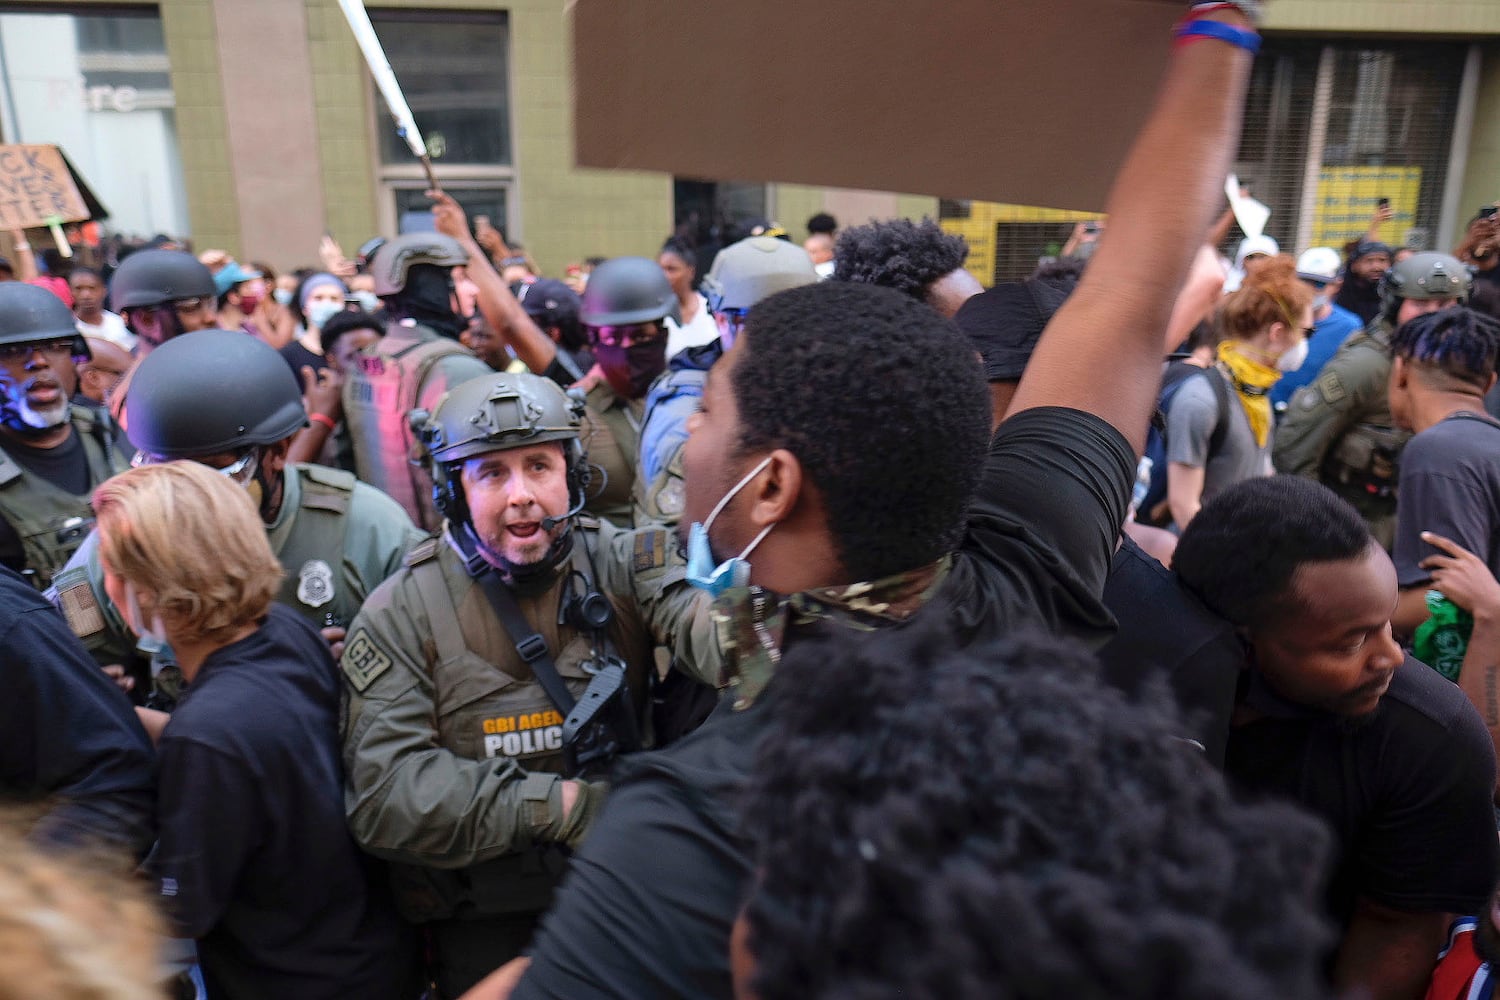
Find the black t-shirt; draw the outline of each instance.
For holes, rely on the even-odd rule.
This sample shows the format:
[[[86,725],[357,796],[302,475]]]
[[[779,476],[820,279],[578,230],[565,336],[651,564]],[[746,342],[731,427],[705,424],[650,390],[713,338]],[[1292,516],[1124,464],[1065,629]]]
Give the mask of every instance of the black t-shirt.
[[[1335,300],[1336,304],[1356,314],[1363,324],[1368,325],[1379,312],[1380,304],[1377,282],[1367,280],[1350,273],[1345,279]]]
[[[750,865],[735,821],[738,794],[753,763],[764,720],[765,697],[738,714],[722,703],[700,730],[664,751],[642,754],[620,763],[611,796],[572,864],[534,941],[531,967],[512,1000],[667,997],[730,997],[728,934],[742,900]],[[969,639],[1007,632],[1026,620],[1051,630],[1102,642],[1114,623],[1099,600],[1134,477],[1135,457],[1117,430],[1092,415],[1058,407],[1021,412],[1004,422],[991,443],[979,492],[970,508],[968,531],[947,580],[919,615],[945,615],[951,627]],[[842,628],[821,619],[790,631],[787,644],[816,631]]]
[[[1338,855],[1328,896],[1331,914],[1341,923],[1347,922],[1359,897],[1405,912],[1475,913],[1486,904],[1500,869],[1492,799],[1496,770],[1492,743],[1481,719],[1457,686],[1410,657],[1397,671],[1373,718],[1359,727],[1331,715],[1288,705],[1262,686],[1254,704],[1268,715],[1231,730],[1225,769],[1244,789],[1294,800],[1329,823],[1336,837]]]
[[[1201,743],[1210,762],[1222,768],[1238,678],[1245,661],[1245,652],[1231,624],[1210,611],[1170,572],[1125,535],[1112,565],[1104,592],[1104,602],[1120,624],[1117,633],[1099,652],[1104,678],[1130,695],[1152,678],[1167,680],[1185,721],[1183,735]]]
[[[358,850],[345,824],[338,728],[340,685],[328,647],[309,623],[288,608],[276,605],[254,634],[212,653],[185,692],[158,745],[160,840],[148,864],[181,935],[198,939],[198,952],[209,995],[218,998],[403,997],[411,956],[405,930],[395,912],[382,866]]]
[[[76,496],[87,495],[93,486],[86,451],[80,434],[75,426],[64,443],[54,448],[37,448],[24,444],[15,434],[7,434],[0,443],[6,454],[25,470]],[[20,571],[26,569],[26,559],[22,541],[14,526],[6,518],[0,518],[0,565]]]
[[[297,340],[293,340],[279,349],[279,353],[289,366],[300,387],[303,383],[302,366],[312,367],[315,373],[329,367],[325,356],[313,353],[304,346]]]
[[[1500,572],[1500,423],[1474,413],[1457,413],[1422,431],[1408,442],[1401,455],[1401,480],[1393,554],[1400,587],[1413,587],[1429,580],[1432,574],[1420,566],[1422,560],[1440,551],[1419,538],[1425,530],[1452,540],[1485,561],[1492,573]]]
[[[101,840],[143,856],[153,840],[154,758],[150,742],[125,695],[98,668],[57,610],[17,574],[0,568],[0,674],[5,694],[0,700],[0,797],[26,801],[49,799],[53,802],[32,836],[59,844]]]

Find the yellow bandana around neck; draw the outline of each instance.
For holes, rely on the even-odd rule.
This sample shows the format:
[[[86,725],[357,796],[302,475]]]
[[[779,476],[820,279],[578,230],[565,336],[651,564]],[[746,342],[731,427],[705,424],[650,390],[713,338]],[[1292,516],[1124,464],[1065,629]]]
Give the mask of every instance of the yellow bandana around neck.
[[[1259,447],[1265,447],[1272,422],[1272,408],[1268,394],[1270,389],[1284,374],[1276,368],[1254,360],[1241,352],[1236,342],[1226,340],[1218,346],[1218,360],[1227,370]]]

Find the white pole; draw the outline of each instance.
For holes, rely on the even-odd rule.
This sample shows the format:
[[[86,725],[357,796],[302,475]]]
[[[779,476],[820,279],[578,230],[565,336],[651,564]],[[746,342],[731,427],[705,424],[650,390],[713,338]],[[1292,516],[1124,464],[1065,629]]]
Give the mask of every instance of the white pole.
[[[377,86],[394,119],[399,134],[422,163],[432,187],[437,188],[425,142],[417,126],[398,82],[391,68],[361,0],[339,0],[339,4],[361,50]]]

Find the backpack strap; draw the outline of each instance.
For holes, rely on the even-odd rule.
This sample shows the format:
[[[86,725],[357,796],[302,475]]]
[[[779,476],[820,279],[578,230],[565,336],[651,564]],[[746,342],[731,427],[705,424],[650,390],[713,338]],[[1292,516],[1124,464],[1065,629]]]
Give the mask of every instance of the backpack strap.
[[[1227,434],[1230,417],[1229,387],[1216,366],[1205,370],[1203,374],[1207,377],[1216,399],[1218,410],[1217,421],[1208,441],[1208,457],[1211,457],[1222,450]]]

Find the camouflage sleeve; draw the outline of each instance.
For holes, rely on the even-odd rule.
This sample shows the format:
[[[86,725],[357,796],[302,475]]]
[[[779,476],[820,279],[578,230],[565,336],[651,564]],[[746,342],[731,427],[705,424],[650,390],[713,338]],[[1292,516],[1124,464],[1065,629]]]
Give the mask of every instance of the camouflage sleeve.
[[[113,604],[106,593],[102,568],[99,561],[97,533],[91,533],[82,543],[62,570],[55,575],[47,596],[62,612],[70,628],[100,664],[106,665],[124,662],[135,654],[136,642],[121,613]]]
[[[341,732],[346,776],[345,807],[352,835],[367,852],[387,860],[438,868],[464,867],[510,854],[545,841],[576,845],[602,799],[604,786],[579,784],[580,802],[565,819],[562,804],[562,779],[559,775],[525,771],[509,758],[469,759],[441,746],[437,697],[430,671],[436,653],[428,640],[431,627],[410,572],[402,572],[378,588],[354,622],[340,663],[348,698]],[[495,668],[475,656],[474,670],[492,672]]]
[[[1377,387],[1369,385],[1374,366],[1364,364],[1361,356],[1349,351],[1340,351],[1324,368],[1317,379],[1297,391],[1290,401],[1284,418],[1275,431],[1272,454],[1273,464],[1278,472],[1317,478],[1329,449],[1357,422],[1359,414],[1372,396],[1385,391],[1383,380]]]
[[[599,570],[610,592],[631,594],[656,642],[672,652],[674,664],[692,677],[713,687],[721,687],[722,657],[711,612],[712,601],[708,594],[687,583],[685,562],[679,552],[675,533],[659,525],[649,524],[630,531],[602,528]]]
[[[680,520],[684,496],[684,477],[682,473],[681,460],[682,449],[680,442],[677,448],[649,482],[645,477],[644,466],[635,483],[634,510],[634,523],[641,524],[655,522],[669,528],[675,527]]]

